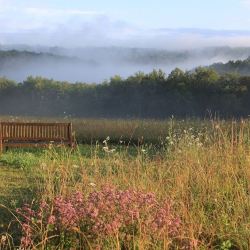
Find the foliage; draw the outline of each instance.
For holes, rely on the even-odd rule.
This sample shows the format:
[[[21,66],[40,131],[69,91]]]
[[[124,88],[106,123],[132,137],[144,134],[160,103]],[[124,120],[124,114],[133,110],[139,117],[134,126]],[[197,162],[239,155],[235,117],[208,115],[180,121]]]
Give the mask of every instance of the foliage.
[[[199,67],[193,71],[189,71],[185,72],[178,69],[173,70],[168,76],[161,70],[154,70],[147,74],[140,72],[123,80],[120,76],[115,76],[99,85],[94,84],[78,83],[73,84],[40,77],[29,77],[24,81],[18,84],[4,78],[0,79],[0,114],[44,116],[103,118],[166,118],[172,115],[179,117],[203,117],[209,113],[214,114],[218,114],[222,117],[237,117],[248,116],[250,105],[249,99],[250,93],[250,77],[233,74],[220,75],[210,68]]]

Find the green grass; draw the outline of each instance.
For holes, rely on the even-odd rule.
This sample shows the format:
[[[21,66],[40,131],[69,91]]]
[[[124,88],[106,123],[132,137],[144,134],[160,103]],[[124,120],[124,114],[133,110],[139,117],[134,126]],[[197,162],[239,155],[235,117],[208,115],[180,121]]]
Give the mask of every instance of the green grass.
[[[16,208],[22,206],[25,202],[30,203],[34,196],[35,183],[30,173],[28,177],[26,172],[20,169],[0,165],[0,204],[7,207],[9,209],[15,210]],[[11,224],[13,222],[13,218],[9,211],[5,207],[0,207],[0,236],[2,232],[6,232],[8,228]],[[13,232],[14,236],[16,232]]]
[[[0,166],[0,191],[1,189],[0,198],[0,203],[13,201],[13,202],[23,194],[23,190],[25,189],[29,189],[29,185],[27,179],[25,175],[25,172],[19,169],[15,169],[8,167],[4,166]]]

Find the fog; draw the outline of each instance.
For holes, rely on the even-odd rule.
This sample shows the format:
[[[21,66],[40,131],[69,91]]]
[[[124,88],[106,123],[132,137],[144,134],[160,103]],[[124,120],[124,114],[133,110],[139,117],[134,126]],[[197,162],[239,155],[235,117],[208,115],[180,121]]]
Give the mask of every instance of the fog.
[[[138,48],[110,47],[85,47],[72,49],[60,47],[34,46],[21,45],[1,45],[0,50],[6,53],[11,50],[17,50],[6,56],[0,56],[0,75],[16,81],[22,81],[29,76],[40,76],[57,80],[73,82],[100,83],[115,75],[119,75],[125,78],[137,72],[142,71],[146,73],[156,69],[161,69],[169,74],[174,68],[178,67],[184,70],[191,70],[195,67],[209,65],[216,62],[226,62],[229,60],[244,59],[250,56],[250,48],[213,47],[201,49],[177,50],[169,50],[150,48],[152,49]]]

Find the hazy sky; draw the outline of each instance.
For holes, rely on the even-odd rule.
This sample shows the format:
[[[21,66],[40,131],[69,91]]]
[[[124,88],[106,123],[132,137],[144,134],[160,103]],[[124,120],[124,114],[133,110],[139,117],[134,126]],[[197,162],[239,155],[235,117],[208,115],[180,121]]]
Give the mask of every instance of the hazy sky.
[[[152,47],[187,47],[207,45],[239,45],[246,46],[250,45],[250,0],[136,0],[87,0],[45,0],[41,1],[35,0],[0,0],[0,43],[4,44],[13,43],[20,43],[48,45],[71,46],[83,46],[88,45],[101,46],[112,45]]]

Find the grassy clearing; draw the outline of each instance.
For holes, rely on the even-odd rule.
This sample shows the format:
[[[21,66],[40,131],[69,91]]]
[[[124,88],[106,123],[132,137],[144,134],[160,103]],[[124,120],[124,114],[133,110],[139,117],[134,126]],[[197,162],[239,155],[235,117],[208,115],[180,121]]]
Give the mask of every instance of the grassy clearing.
[[[1,192],[0,197],[0,202],[2,203],[7,200],[9,201],[13,201],[13,202],[23,194],[23,189],[28,189],[29,185],[26,177],[24,171],[20,171],[20,169],[15,169],[7,167],[1,166],[0,167],[0,188]]]
[[[36,204],[43,200],[52,205],[54,200],[58,196],[66,198],[76,191],[82,193],[86,197],[94,191],[100,192],[106,184],[112,185],[121,190],[133,190],[154,193],[159,200],[169,199],[173,201],[174,213],[182,220],[176,238],[166,238],[168,234],[161,234],[152,238],[151,232],[139,231],[131,235],[128,229],[126,238],[122,229],[114,236],[109,236],[108,242],[99,234],[93,239],[89,237],[88,244],[80,237],[79,232],[85,232],[83,227],[77,226],[77,232],[64,230],[63,238],[55,229],[50,228],[49,235],[55,236],[57,240],[50,240],[44,236],[47,229],[41,234],[35,234],[33,239],[41,248],[56,247],[64,249],[74,246],[81,238],[84,249],[93,249],[99,247],[103,249],[127,249],[165,249],[220,249],[250,249],[250,137],[248,121],[232,122],[223,122],[205,123],[200,128],[198,123],[194,128],[189,122],[181,130],[178,122],[172,124],[162,145],[140,145],[136,147],[117,144],[110,144],[109,140],[88,146],[83,146],[74,152],[67,150],[50,149],[37,152],[17,151],[9,151],[0,158],[0,162],[10,166],[0,169],[1,183],[5,197],[11,197],[12,190],[19,190],[18,199],[20,205],[25,199]],[[21,187],[30,190],[27,197],[22,197],[23,192]],[[13,169],[14,162],[19,162],[21,158],[20,169]],[[5,205],[11,207],[10,201],[4,198]],[[15,244],[21,244],[18,238]],[[29,185],[25,185],[27,177]],[[9,180],[6,176],[12,176]],[[7,233],[13,233],[10,229]],[[36,223],[31,226],[35,227]]]

